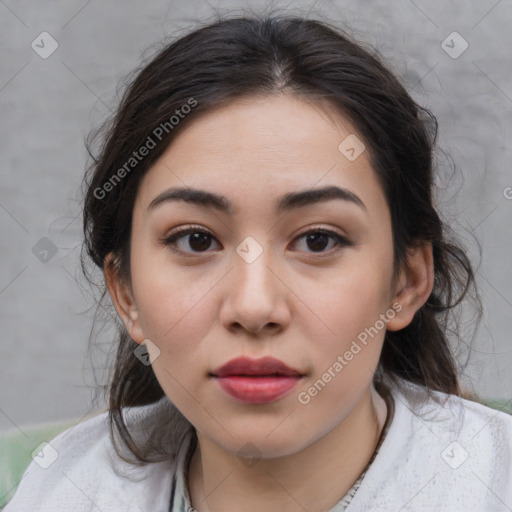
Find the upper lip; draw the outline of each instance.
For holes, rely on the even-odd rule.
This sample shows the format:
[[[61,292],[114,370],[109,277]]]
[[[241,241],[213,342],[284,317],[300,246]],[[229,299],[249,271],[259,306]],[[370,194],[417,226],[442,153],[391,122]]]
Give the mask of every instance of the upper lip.
[[[272,376],[272,375],[293,376],[302,376],[301,372],[288,366],[283,362],[278,359],[268,356],[257,359],[253,359],[246,357],[240,357],[232,359],[212,372],[213,376],[217,377],[221,377],[249,375]]]

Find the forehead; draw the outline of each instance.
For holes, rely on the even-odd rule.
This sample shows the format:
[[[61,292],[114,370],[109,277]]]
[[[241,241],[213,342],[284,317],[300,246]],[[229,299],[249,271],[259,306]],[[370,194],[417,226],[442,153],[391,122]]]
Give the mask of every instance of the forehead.
[[[203,113],[180,132],[164,153],[146,174],[140,185],[137,201],[139,207],[147,208],[158,194],[170,187],[189,187],[206,190],[230,197],[235,207],[256,206],[283,196],[287,192],[335,185],[352,191],[359,196],[364,195],[370,203],[382,199],[382,193],[369,160],[368,150],[364,150],[357,158],[350,160],[343,151],[346,141],[359,143],[358,151],[364,146],[362,140],[348,120],[325,104],[309,102],[290,94],[279,94],[262,97],[246,97]]]

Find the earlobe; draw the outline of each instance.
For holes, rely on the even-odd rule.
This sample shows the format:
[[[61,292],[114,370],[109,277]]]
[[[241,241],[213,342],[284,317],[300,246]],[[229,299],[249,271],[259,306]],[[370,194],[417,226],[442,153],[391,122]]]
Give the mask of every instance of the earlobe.
[[[140,343],[145,339],[140,325],[139,314],[130,285],[123,280],[119,273],[115,256],[110,252],[105,259],[104,268],[105,282],[115,308],[130,336],[135,342]]]
[[[396,292],[391,303],[399,303],[401,307],[393,319],[390,320],[387,325],[387,330],[393,331],[397,331],[402,329],[409,325],[415,314],[427,301],[432,291],[434,278],[433,253],[431,243],[425,243],[421,245],[412,247],[408,249],[407,263],[406,267],[402,269],[396,286]]]

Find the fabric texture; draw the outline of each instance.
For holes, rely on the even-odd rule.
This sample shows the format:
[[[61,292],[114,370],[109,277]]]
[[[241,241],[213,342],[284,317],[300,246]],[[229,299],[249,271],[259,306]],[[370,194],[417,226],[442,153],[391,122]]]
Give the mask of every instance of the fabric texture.
[[[422,387],[400,380],[391,390],[395,408],[392,420],[372,463],[368,465],[351,500],[346,507],[346,512],[447,511],[510,512],[512,508],[512,416],[475,402],[437,392],[429,399]],[[184,422],[169,438],[169,448],[175,455],[164,461],[138,466],[126,462],[117,456],[110,438],[107,414],[103,413],[59,434],[49,443],[59,456],[45,470],[34,460],[25,472],[15,495],[3,510],[7,512],[89,512],[98,510],[104,512],[168,512],[175,476],[184,475],[177,470],[188,437],[193,435],[193,428]],[[125,418],[135,439],[150,439],[159,433],[170,431],[169,415],[172,405],[165,396],[158,402],[148,406],[132,408],[126,411]]]

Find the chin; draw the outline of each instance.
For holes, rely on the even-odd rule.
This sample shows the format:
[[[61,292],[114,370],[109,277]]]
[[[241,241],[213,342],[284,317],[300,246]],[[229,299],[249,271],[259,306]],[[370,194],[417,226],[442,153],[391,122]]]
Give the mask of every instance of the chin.
[[[226,429],[231,435],[225,431],[218,432],[210,438],[227,451],[243,459],[269,459],[288,456],[297,453],[314,442],[321,434],[316,436],[312,433],[305,432],[304,426],[298,426],[287,425],[285,429],[282,424],[276,428],[276,422],[267,422],[258,426],[253,425],[236,428],[224,424]]]

